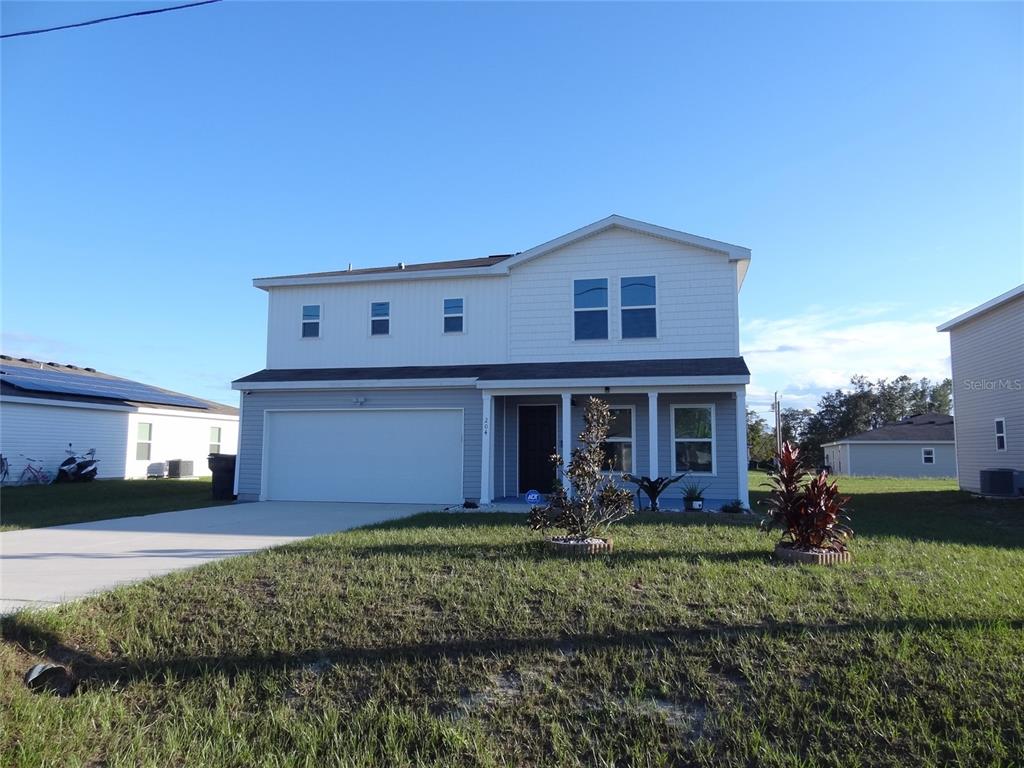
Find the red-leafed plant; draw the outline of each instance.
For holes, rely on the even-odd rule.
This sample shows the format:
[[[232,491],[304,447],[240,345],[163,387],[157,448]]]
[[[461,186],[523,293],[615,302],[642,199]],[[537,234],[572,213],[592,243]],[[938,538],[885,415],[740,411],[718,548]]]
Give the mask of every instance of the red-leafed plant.
[[[800,459],[800,450],[786,441],[776,458],[777,468],[769,472],[771,495],[762,503],[768,508],[768,516],[761,521],[761,529],[766,532],[778,527],[784,528],[782,544],[795,549],[806,550],[846,551],[848,541],[853,535],[852,529],[843,522],[849,520],[845,513],[850,497],[840,495],[837,480],[829,483],[827,473],[823,471],[801,487],[801,483],[808,475]]]

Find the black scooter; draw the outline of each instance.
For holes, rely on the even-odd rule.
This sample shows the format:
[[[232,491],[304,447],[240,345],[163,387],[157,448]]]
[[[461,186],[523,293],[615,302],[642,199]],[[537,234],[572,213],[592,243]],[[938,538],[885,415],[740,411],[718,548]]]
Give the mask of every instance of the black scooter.
[[[57,482],[86,482],[94,480],[98,471],[98,461],[95,457],[95,449],[91,449],[83,456],[76,455],[70,442],[66,451],[69,455],[61,464],[58,469]]]

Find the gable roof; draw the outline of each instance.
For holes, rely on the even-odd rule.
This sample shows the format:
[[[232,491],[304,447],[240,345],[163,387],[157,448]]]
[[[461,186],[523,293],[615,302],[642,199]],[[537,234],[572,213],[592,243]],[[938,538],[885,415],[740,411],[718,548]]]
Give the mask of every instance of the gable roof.
[[[737,263],[739,275],[737,291],[744,280],[751,255],[748,248],[702,237],[614,214],[605,218],[522,252],[477,258],[408,264],[400,263],[393,266],[321,272],[258,278],[253,280],[253,286],[264,289],[280,286],[357,282],[373,280],[400,280],[468,276],[506,276],[513,267],[614,227],[716,252]]]
[[[239,409],[212,401],[104,373],[88,367],[0,355],[0,395],[6,398],[10,397],[163,409],[229,415],[237,415]],[[33,382],[18,373],[41,372],[47,375],[47,382]],[[60,381],[65,378],[74,385],[63,388]],[[92,386],[96,390],[91,394],[86,394]],[[117,396],[119,390],[125,396]]]
[[[869,442],[954,442],[954,417],[946,414],[925,413],[914,415],[893,423],[855,435],[827,443],[822,445],[837,445],[846,443]]]
[[[1024,295],[1024,283],[944,323],[935,328],[939,332],[945,332],[1016,298]]]

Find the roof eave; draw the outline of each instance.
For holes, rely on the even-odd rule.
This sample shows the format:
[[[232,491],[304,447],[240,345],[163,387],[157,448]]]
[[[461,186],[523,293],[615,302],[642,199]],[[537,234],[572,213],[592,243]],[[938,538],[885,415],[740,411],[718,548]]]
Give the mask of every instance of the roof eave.
[[[265,290],[276,287],[341,284],[411,280],[439,279],[457,277],[500,277],[506,273],[496,270],[500,263],[483,267],[370,273],[348,275],[344,274],[323,276],[287,277],[277,277],[257,278],[253,280],[253,286]]]
[[[936,332],[946,332],[1007,302],[1024,294],[1024,283],[1014,288],[936,327]]]

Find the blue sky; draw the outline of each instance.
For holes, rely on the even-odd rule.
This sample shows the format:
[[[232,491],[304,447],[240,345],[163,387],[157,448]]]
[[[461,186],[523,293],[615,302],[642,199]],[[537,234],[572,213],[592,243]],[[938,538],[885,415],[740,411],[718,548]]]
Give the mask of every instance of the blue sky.
[[[1024,16],[1021,4],[434,4],[278,3],[226,1],[217,5],[2,42],[2,346],[7,353],[73,362],[227,402],[236,402],[227,382],[265,363],[265,295],[249,284],[254,276],[474,256],[525,249],[614,212],[752,248],[754,260],[740,299],[743,350],[754,373],[749,400],[762,410],[777,388],[787,405],[804,406],[859,371],[871,376],[948,375],[948,339],[933,326],[1024,281],[1024,56]],[[161,3],[3,3],[5,33],[157,6]]]

